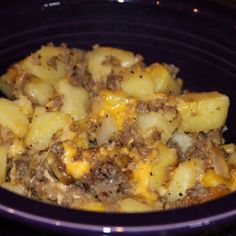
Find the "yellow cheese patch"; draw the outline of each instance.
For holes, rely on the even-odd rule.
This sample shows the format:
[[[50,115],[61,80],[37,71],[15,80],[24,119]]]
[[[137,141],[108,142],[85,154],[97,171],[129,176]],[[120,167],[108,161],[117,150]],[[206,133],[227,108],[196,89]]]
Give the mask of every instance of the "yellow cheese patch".
[[[69,162],[67,163],[66,166],[67,173],[73,177],[73,178],[78,179],[80,178],[89,171],[91,166],[88,162],[84,160],[79,160],[81,161]]]
[[[80,205],[81,209],[84,209],[90,211],[94,211],[103,212],[105,211],[105,207],[104,204],[103,204],[100,202],[88,202],[90,201],[86,202],[81,206]]]
[[[125,121],[126,121],[128,117],[135,116],[134,106],[128,106],[130,105],[128,104],[135,103],[135,100],[133,99],[128,98],[122,91],[112,91],[104,90],[100,93],[100,97],[102,98],[102,106],[99,112],[99,116],[102,117],[106,115],[106,114],[112,117],[116,123],[119,129],[120,128],[121,128],[124,122]]]
[[[216,172],[212,169],[208,169],[210,170],[207,170],[205,174],[202,176],[201,181],[204,187],[216,187],[220,185],[226,185],[228,188],[231,184],[230,181],[219,175],[215,173]]]
[[[73,160],[73,159],[77,153],[77,149],[70,144],[69,143],[65,143],[63,144],[64,148],[64,152],[63,159],[66,166],[66,170],[68,174],[72,176],[73,178],[78,179],[80,178],[90,170],[91,166],[91,165],[88,161],[84,160]]]
[[[152,164],[148,162],[144,163],[139,163],[133,172],[133,178],[136,184],[134,190],[136,195],[141,195],[148,201],[153,201],[157,200],[158,196],[157,194],[153,192],[148,189],[149,186],[148,185],[150,175],[152,168]]]

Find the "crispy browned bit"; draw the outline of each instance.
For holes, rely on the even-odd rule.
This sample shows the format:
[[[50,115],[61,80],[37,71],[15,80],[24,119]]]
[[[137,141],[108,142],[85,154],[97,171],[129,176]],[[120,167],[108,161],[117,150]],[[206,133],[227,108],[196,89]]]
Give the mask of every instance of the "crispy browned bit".
[[[92,148],[95,144],[95,147],[97,143],[96,140],[97,135],[96,132],[97,134],[97,129],[99,126],[99,124],[91,121],[89,122],[88,123],[88,128],[89,132],[88,134],[88,138],[90,142],[89,143]]]
[[[108,159],[107,161],[103,162],[98,162],[96,166],[93,168],[91,172],[92,176],[93,188],[96,194],[101,201],[108,202],[115,202],[121,198],[125,193],[128,186],[127,185],[127,178],[125,174],[120,168],[112,159]]]
[[[170,74],[173,78],[176,78],[178,73],[179,73],[179,68],[172,64],[164,64],[166,63],[162,64],[167,68]]]
[[[3,128],[0,124],[0,144],[12,143],[13,142],[15,138],[15,134],[9,129]]]
[[[206,188],[204,187],[199,184],[195,186],[195,187],[188,190],[187,189],[187,194],[183,199],[172,202],[165,202],[164,207],[165,210],[172,209],[180,208],[181,207],[185,207],[198,204],[211,200],[218,198],[228,193],[229,193],[229,189],[226,186],[222,185],[216,186],[218,187]],[[180,196],[181,198],[181,193]]]
[[[113,158],[115,162],[119,165],[119,167],[123,170],[127,169],[129,164],[132,162],[132,158],[128,155],[127,154],[123,154],[121,155],[119,154],[117,155]]]
[[[145,113],[149,112],[149,106],[147,102],[140,101],[137,105],[136,108],[136,112],[141,113]]]
[[[46,109],[48,112],[57,111],[58,111],[63,104],[63,97],[61,96],[56,96],[46,105]]]
[[[50,166],[52,172],[58,180],[62,182],[63,184],[68,185],[73,183],[74,181],[74,179],[66,173],[65,167],[61,161],[57,161],[53,162]]]
[[[50,150],[50,151],[58,156],[62,156],[64,153],[64,149],[61,142],[56,142],[58,143],[53,144]]]
[[[32,60],[33,64],[38,65],[40,66],[41,64],[41,55],[34,55],[33,53],[32,58]]]
[[[161,98],[163,99],[157,99],[151,100],[148,104],[150,112],[151,111],[156,111],[154,112],[160,111],[164,111],[162,112],[170,110],[175,112],[177,111],[176,107],[167,105],[166,104],[167,99],[165,98]]]
[[[134,147],[136,147],[141,154],[144,155],[148,155],[146,154],[150,151],[149,150],[146,146],[144,138],[141,135],[138,130],[138,127],[136,123],[131,123],[127,122],[124,124],[124,128],[120,131],[114,134],[110,139],[111,140],[115,143],[116,146],[120,147],[125,146],[131,149]]]
[[[16,73],[16,74],[14,78],[13,85],[13,90],[12,92],[15,97],[20,97],[18,96],[22,95],[24,86],[27,80],[30,79],[31,75],[27,73],[26,72],[21,70],[19,66],[16,64],[14,65],[14,69]]]
[[[136,64],[135,65],[140,67],[141,68],[145,68],[145,66],[144,57],[142,55],[138,54],[136,54],[135,59]]]
[[[81,129],[80,125],[78,123],[74,122],[69,125],[69,129],[74,132],[79,132]]]
[[[57,56],[53,56],[49,58],[46,60],[46,62],[48,66],[53,68],[53,69],[57,70],[57,65],[58,57]]]
[[[207,162],[210,166],[212,165],[212,161],[209,157],[209,153],[212,147],[215,146],[214,140],[216,140],[216,142],[221,142],[218,137],[220,133],[220,130],[216,131],[211,131],[208,133],[204,133],[202,132],[198,133],[194,133],[190,134],[191,137],[193,141],[192,143],[193,143],[187,150],[184,155],[185,159],[198,158],[205,160],[207,160]]]
[[[109,74],[107,78],[106,85],[108,89],[113,90],[120,89],[121,87],[121,83],[123,79],[123,76],[114,74]]]
[[[88,73],[87,72],[84,66],[80,64],[76,64],[78,65],[75,65],[68,70],[69,78],[70,81],[72,85],[77,86],[82,86],[86,87],[86,86],[90,86],[93,87],[90,84],[88,85],[88,83],[93,83],[90,80],[90,74]],[[89,81],[91,82],[88,82]]]
[[[151,136],[154,141],[157,141],[161,139],[161,135],[159,131],[155,128],[153,131]]]
[[[184,159],[182,150],[181,149],[179,145],[178,144],[178,143],[172,141],[174,140],[170,139],[167,144],[169,148],[175,148],[176,151],[178,156],[180,159],[181,160],[183,160]]]
[[[101,63],[104,65],[105,65],[120,66],[120,62],[116,57],[112,56],[107,56],[106,59]]]
[[[87,79],[83,81],[83,85],[85,89],[89,92],[90,96],[94,97],[98,95],[100,90],[103,88],[107,87],[106,86],[105,82],[101,81],[99,82],[95,82],[89,74],[85,75],[87,76],[87,75],[89,76],[85,78]]]
[[[23,155],[21,156],[20,156],[15,160],[13,165],[15,165],[16,170],[16,174],[15,176],[17,181],[21,182],[23,185],[27,186],[30,180],[30,168],[29,170],[30,161],[31,161],[29,156],[27,155]]]

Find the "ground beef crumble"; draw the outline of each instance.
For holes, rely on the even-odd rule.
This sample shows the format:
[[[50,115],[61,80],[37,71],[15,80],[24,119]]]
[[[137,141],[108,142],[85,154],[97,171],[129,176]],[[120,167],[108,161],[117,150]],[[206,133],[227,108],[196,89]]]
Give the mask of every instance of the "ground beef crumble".
[[[125,193],[127,190],[127,176],[125,172],[122,172],[121,168],[111,159],[108,159],[108,160],[104,162],[100,162],[91,170],[92,180],[92,187],[95,191],[96,195],[100,201],[109,202],[115,202],[122,197],[124,197]]]
[[[114,74],[110,74],[107,76],[106,87],[111,90],[120,89],[121,87],[121,83],[123,79],[123,76]]]

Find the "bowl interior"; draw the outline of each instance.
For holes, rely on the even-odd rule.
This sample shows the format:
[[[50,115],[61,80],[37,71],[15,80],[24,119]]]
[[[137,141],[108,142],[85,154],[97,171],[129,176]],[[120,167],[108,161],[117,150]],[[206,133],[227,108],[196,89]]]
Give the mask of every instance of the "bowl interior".
[[[184,87],[189,90],[198,91],[206,91],[217,90],[230,96],[231,105],[227,122],[228,131],[224,134],[227,142],[236,142],[236,133],[234,129],[234,121],[236,117],[236,19],[233,10],[211,2],[203,1],[164,1],[71,1],[43,1],[26,1],[20,4],[15,1],[11,4],[2,4],[0,19],[2,27],[0,34],[0,73],[4,72],[8,66],[37,49],[43,44],[50,42],[57,44],[66,43],[71,47],[90,49],[93,44],[107,45],[131,50],[144,56],[146,64],[157,61],[174,64],[180,68],[180,76],[184,81]],[[0,210],[6,215],[54,227],[58,223],[63,229],[100,231],[104,230],[104,225],[111,226],[113,231],[117,231],[117,227],[123,226],[125,231],[132,231],[132,227],[144,227],[139,230],[156,231],[189,228],[194,226],[197,221],[200,227],[235,215],[236,207],[229,206],[235,199],[236,194],[232,194],[222,199],[201,205],[179,210],[156,213],[128,215],[118,214],[101,214],[69,210],[51,206],[16,196],[1,189]],[[15,214],[9,214],[8,208],[15,209]],[[48,222],[45,217],[53,219]]]

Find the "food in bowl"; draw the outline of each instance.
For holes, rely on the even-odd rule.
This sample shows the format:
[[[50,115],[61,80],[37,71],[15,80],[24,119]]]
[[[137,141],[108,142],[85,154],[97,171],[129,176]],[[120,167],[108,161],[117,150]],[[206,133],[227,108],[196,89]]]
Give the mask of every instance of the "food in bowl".
[[[112,212],[141,212],[167,210],[202,203],[230,193],[236,189],[236,146],[232,144],[225,144],[222,134],[224,130],[229,106],[229,97],[216,91],[199,93],[182,90],[183,81],[178,76],[179,69],[173,65],[162,63],[145,64],[143,57],[132,52],[116,48],[95,45],[90,51],[67,47],[64,43],[59,46],[48,44],[24,59],[10,66],[0,80],[0,89],[6,97],[0,99],[0,181],[1,187],[25,196],[60,206],[91,211]]]

